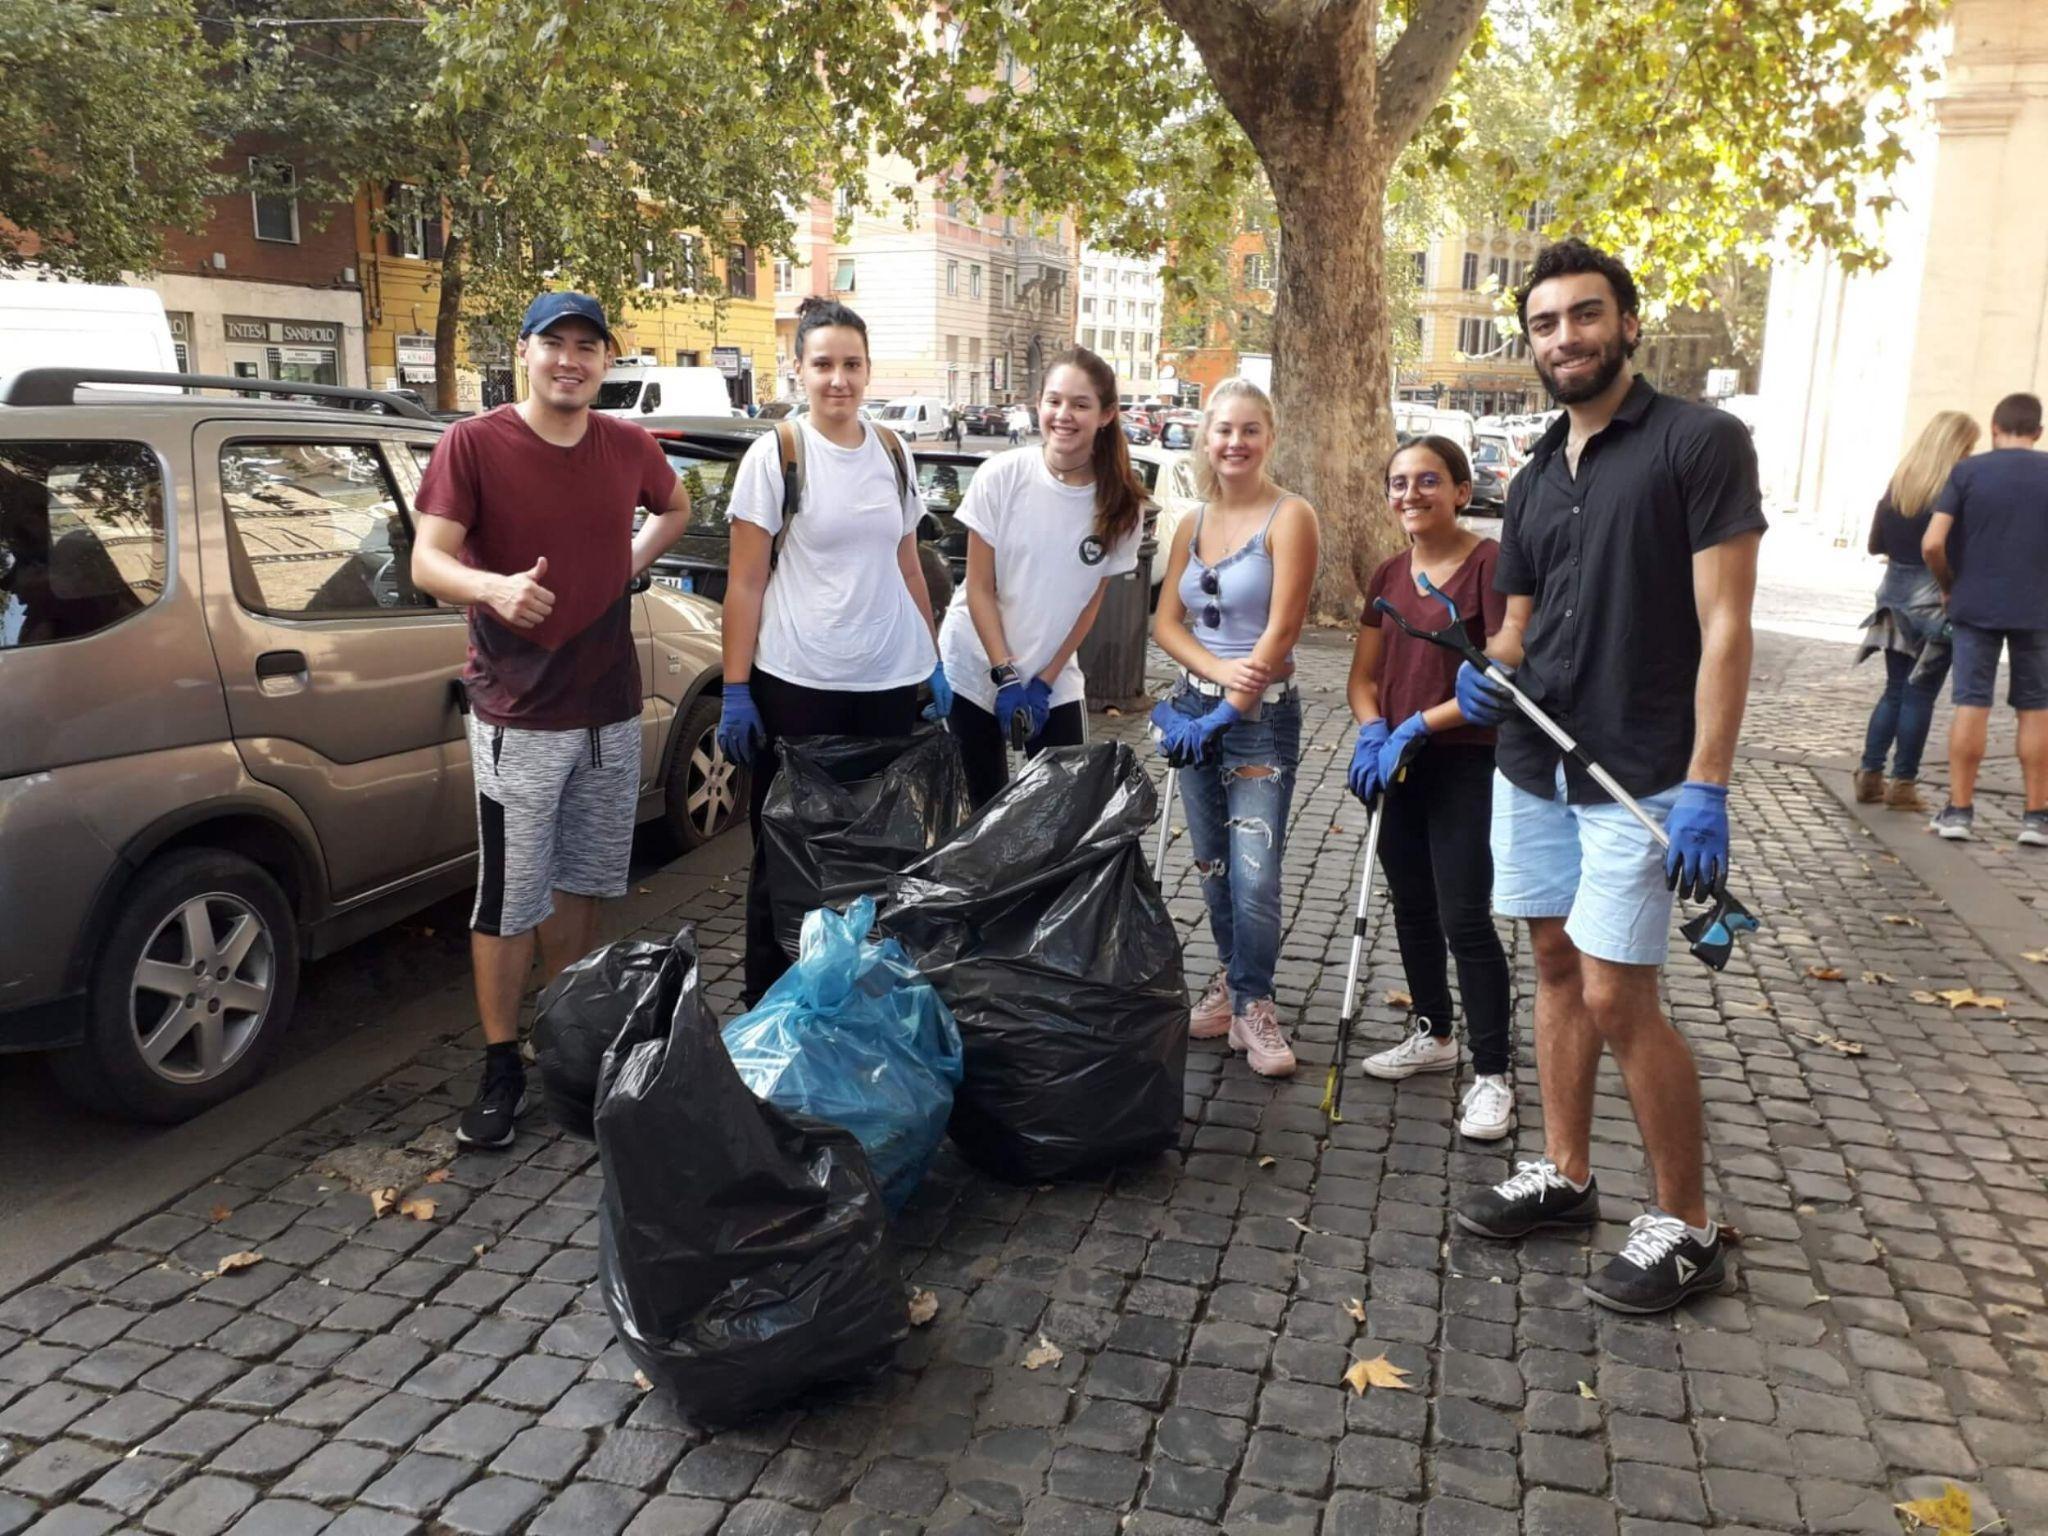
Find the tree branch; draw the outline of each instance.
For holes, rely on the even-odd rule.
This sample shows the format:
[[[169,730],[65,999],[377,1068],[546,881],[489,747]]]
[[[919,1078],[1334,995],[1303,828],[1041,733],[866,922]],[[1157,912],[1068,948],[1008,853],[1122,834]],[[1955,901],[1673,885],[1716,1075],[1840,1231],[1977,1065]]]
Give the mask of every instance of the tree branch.
[[[1378,67],[1376,126],[1383,139],[1396,151],[1407,144],[1442,97],[1486,10],[1488,0],[1419,0],[1407,26]]]

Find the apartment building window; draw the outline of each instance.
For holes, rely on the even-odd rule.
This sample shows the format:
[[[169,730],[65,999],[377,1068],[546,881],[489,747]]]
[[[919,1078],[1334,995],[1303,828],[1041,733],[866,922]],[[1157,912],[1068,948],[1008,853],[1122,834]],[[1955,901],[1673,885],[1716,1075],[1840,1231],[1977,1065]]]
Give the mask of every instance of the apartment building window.
[[[1476,291],[1479,285],[1479,258],[1476,253],[1468,252],[1463,255],[1460,286],[1464,291]]]
[[[1140,339],[1139,352],[1141,356],[1150,356],[1154,350],[1154,338],[1151,332],[1141,333]]]
[[[1138,377],[1142,381],[1150,381],[1153,376],[1153,363],[1148,359],[1139,359],[1137,370]]]
[[[856,292],[856,259],[851,257],[841,257],[835,262],[834,289],[838,292]]]
[[[653,261],[653,241],[649,240],[644,243],[643,251],[634,253],[633,264],[636,286],[643,291],[654,289],[658,283],[658,273]]]
[[[1081,346],[1092,350],[1096,347],[1096,329],[1092,327],[1081,329]]]
[[[676,367],[695,367],[701,365],[701,351],[694,349],[677,349],[676,354]]]
[[[971,264],[969,270],[969,289],[970,297],[978,299],[983,296],[983,268],[978,264]]]
[[[732,248],[728,257],[726,283],[728,293],[734,298],[751,300],[757,297],[757,266],[754,254],[750,246],[740,245]]]
[[[793,292],[795,287],[794,262],[787,258],[777,258],[774,264],[773,275],[775,290],[778,294]]]
[[[1415,251],[1410,254],[1413,282],[1417,288],[1426,288],[1428,280],[1428,260],[1426,251]]]
[[[1271,289],[1271,259],[1263,253],[1250,253],[1244,259],[1244,286],[1250,290],[1261,291]]]
[[[948,335],[945,339],[945,349],[946,359],[949,365],[957,363],[959,350],[959,337],[955,335]]]
[[[1121,351],[1125,354],[1131,354],[1135,352],[1134,341],[1134,333],[1127,330],[1121,333]]]
[[[1084,283],[1092,284],[1096,281],[1097,269],[1092,266],[1083,266],[1082,271],[1082,279]]]
[[[1509,287],[1511,278],[1511,261],[1505,257],[1493,257],[1488,259],[1488,274],[1497,289],[1504,291]]]
[[[696,236],[685,234],[677,237],[677,263],[673,273],[674,286],[683,291],[695,292],[699,285],[701,267],[700,242]]]
[[[1015,301],[1015,280],[1014,273],[1006,271],[1003,275],[1002,282],[1002,296],[1005,306],[1013,305]]]
[[[1513,273],[1513,285],[1518,290],[1524,283],[1531,263],[1527,261],[1519,261],[1514,264]]]
[[[955,260],[948,260],[946,264],[945,291],[949,295],[957,295],[959,290],[959,262]]]
[[[969,363],[977,374],[981,363],[982,345],[981,338],[972,336],[969,340]]]
[[[252,210],[254,234],[256,239],[284,243],[298,243],[300,237],[295,170],[290,162],[251,157],[248,163],[252,179]]]
[[[849,186],[842,186],[836,189],[835,198],[835,208],[837,216],[841,218],[850,217],[854,211],[853,189]]]
[[[1149,323],[1155,318],[1155,304],[1148,302],[1142,305],[1142,318]]]
[[[1459,321],[1458,350],[1468,356],[1476,356],[1490,352],[1499,344],[1492,321],[1484,318],[1466,318]]]
[[[1081,314],[1086,315],[1093,315],[1096,311],[1096,299],[1092,296],[1084,296],[1081,301]]]
[[[1412,338],[1419,352],[1424,340],[1424,324],[1422,316],[1412,316],[1409,321]]]

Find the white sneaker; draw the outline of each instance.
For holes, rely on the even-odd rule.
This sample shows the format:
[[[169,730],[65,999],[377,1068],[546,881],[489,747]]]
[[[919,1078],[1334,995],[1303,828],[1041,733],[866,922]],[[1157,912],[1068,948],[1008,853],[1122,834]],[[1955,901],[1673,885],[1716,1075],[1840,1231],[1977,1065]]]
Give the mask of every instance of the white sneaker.
[[[1366,1058],[1362,1064],[1365,1073],[1380,1080],[1399,1081],[1420,1073],[1452,1070],[1459,1062],[1460,1052],[1456,1036],[1436,1037],[1431,1033],[1431,1020],[1418,1016],[1415,1030],[1394,1047]]]
[[[1256,1074],[1269,1077],[1291,1076],[1297,1069],[1297,1061],[1286,1032],[1278,1020],[1276,1007],[1272,999],[1258,999],[1248,1005],[1243,1013],[1233,1018],[1229,1028],[1231,1047],[1245,1052],[1248,1064]]]
[[[1226,976],[1220,971],[1211,981],[1203,994],[1190,1011],[1189,1033],[1191,1038],[1200,1039],[1219,1038],[1229,1033],[1232,1013],[1230,993]]]
[[[1479,1075],[1465,1094],[1460,1108],[1459,1133],[1466,1138],[1489,1141],[1503,1139],[1515,1129],[1517,1115],[1514,1092],[1509,1079],[1503,1075]]]

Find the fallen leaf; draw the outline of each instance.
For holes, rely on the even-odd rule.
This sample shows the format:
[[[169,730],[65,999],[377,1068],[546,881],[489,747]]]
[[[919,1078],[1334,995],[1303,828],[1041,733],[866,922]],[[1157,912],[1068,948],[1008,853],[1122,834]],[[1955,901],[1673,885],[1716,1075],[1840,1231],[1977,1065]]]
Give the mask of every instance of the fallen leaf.
[[[1940,1003],[1942,999],[1933,992],[1922,989],[1912,991],[1909,995],[1913,1001],[1928,1004]]]
[[[908,1317],[911,1325],[921,1327],[931,1322],[938,1310],[938,1300],[933,1292],[926,1290],[915,1290],[911,1295],[908,1306]]]
[[[1408,992],[1397,990],[1389,990],[1385,995],[1386,1002],[1389,1006],[1406,1008],[1413,1005],[1413,997]]]
[[[1866,984],[1895,985],[1895,978],[1887,973],[1875,971],[1863,971],[1862,979]]]
[[[1277,1165],[1277,1158],[1273,1156],[1269,1155],[1260,1157],[1257,1161],[1257,1166],[1261,1168],[1269,1168]]]
[[[1898,1503],[1893,1508],[1905,1517],[1908,1531],[1927,1529],[1937,1532],[1939,1536],[1970,1536],[1974,1529],[1971,1497],[1967,1491],[1950,1482],[1944,1484],[1943,1496]]]
[[[449,1176],[447,1169],[438,1169],[426,1174],[423,1182],[430,1185],[438,1185],[446,1182]]]
[[[1346,829],[1340,824],[1333,823],[1329,830],[1332,835],[1345,835]]]
[[[438,1206],[434,1200],[422,1197],[404,1201],[398,1208],[400,1214],[421,1222],[433,1221]]]
[[[222,1258],[213,1273],[222,1275],[245,1269],[262,1261],[264,1256],[260,1252],[250,1251],[240,1251]]]
[[[1366,1322],[1367,1318],[1366,1312],[1359,1298],[1350,1298],[1343,1309],[1355,1321],[1362,1323]]]
[[[487,1250],[487,1245],[482,1243],[474,1244],[472,1251],[474,1256],[479,1257],[483,1256]]]
[[[1840,968],[1809,965],[1805,973],[1809,978],[1832,982],[1842,982],[1846,980],[1845,974]]]
[[[1353,1388],[1355,1394],[1362,1396],[1369,1386],[1393,1390],[1413,1390],[1406,1381],[1407,1371],[1391,1363],[1384,1354],[1375,1358],[1356,1360],[1342,1379]]]
[[[1835,1035],[1823,1033],[1813,1033],[1797,1030],[1789,1030],[1797,1037],[1823,1047],[1832,1049],[1845,1056],[1859,1056],[1864,1054],[1864,1047],[1860,1044],[1848,1041]]]
[[[1815,1293],[1805,1305],[1809,1307],[1824,1304],[1831,1300],[1831,1295],[1824,1293]]]
[[[1578,1393],[1581,1398],[1588,1400],[1597,1400],[1597,1394],[1591,1386],[1584,1380],[1579,1380],[1577,1384]]]
[[[389,1213],[397,1204],[399,1192],[395,1187],[385,1187],[369,1191],[373,1217],[380,1218]]]
[[[2030,950],[2022,952],[2022,958],[2038,964],[2048,964],[2048,950]]]
[[[1912,916],[1895,914],[1887,914],[1882,917],[1883,922],[1890,925],[1920,927],[1924,925],[1920,920]]]
[[[650,1378],[642,1371],[636,1369],[632,1379],[637,1388],[644,1393],[653,1390],[653,1384]]]
[[[1287,1217],[1288,1223],[1302,1233],[1310,1235],[1324,1235],[1317,1229],[1297,1217]]]
[[[233,1213],[232,1209],[223,1205],[216,1205],[209,1213],[209,1220],[215,1224],[228,1219]]]
[[[651,894],[651,888],[644,886],[640,886],[636,888],[636,894]]]
[[[1952,1011],[1965,1007],[1973,1007],[2002,1011],[2006,1006],[2006,999],[2002,997],[1980,995],[1972,986],[1939,991],[1937,996],[1947,1004]]]
[[[1058,1365],[1064,1358],[1063,1351],[1040,1334],[1037,1345],[1025,1354],[1021,1362],[1025,1369],[1035,1371],[1050,1365]]]

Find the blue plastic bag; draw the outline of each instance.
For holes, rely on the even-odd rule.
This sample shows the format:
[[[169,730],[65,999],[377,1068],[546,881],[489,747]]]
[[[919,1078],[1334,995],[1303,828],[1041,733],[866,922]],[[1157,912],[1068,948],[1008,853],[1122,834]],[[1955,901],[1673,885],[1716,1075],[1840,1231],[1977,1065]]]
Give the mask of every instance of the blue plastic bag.
[[[862,1146],[892,1215],[907,1202],[944,1137],[963,1063],[961,1036],[950,1012],[895,939],[868,943],[877,908],[871,895],[852,901],[844,915],[824,907],[803,917],[799,960],[767,992],[757,1007],[724,1027],[723,1038],[738,1074],[756,1096],[782,1109],[834,1124],[852,1133]]]

